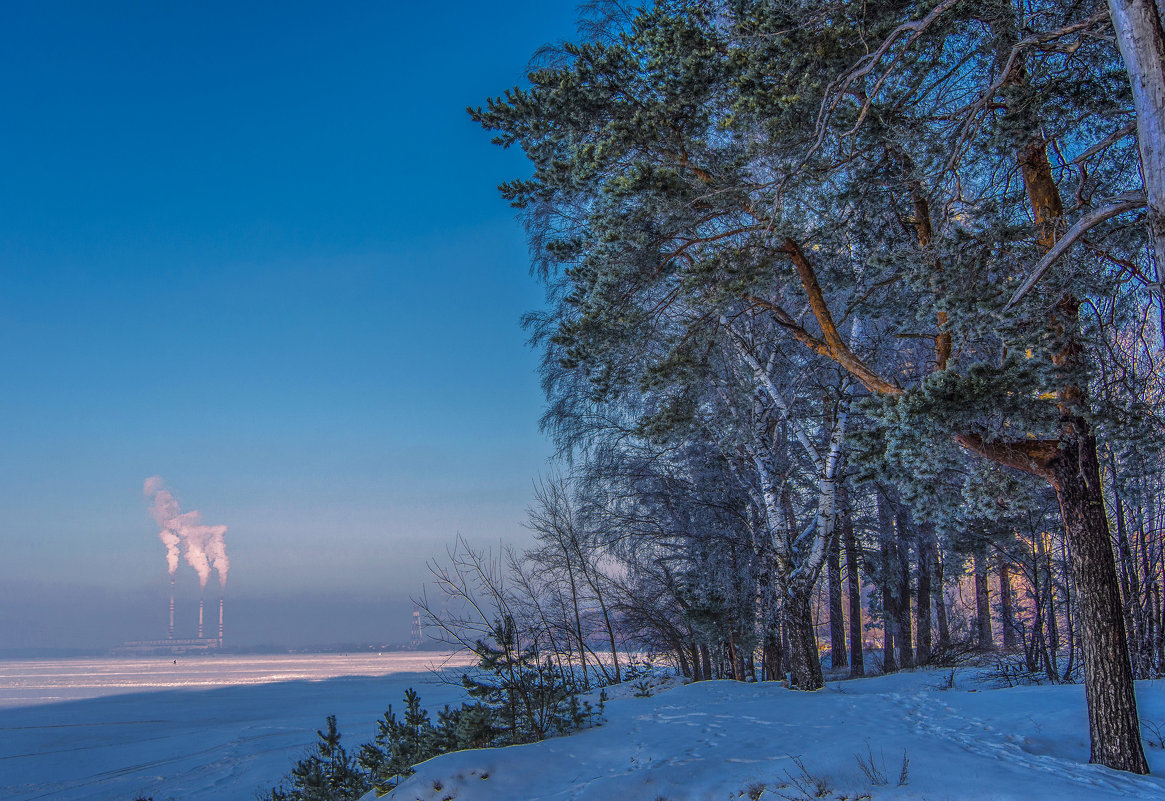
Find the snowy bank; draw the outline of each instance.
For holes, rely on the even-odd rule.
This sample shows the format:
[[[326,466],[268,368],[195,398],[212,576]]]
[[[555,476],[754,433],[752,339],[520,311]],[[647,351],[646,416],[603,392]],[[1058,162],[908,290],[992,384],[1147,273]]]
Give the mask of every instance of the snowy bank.
[[[715,681],[662,689],[651,697],[631,697],[631,687],[620,687],[607,706],[607,722],[601,727],[531,745],[451,753],[429,761],[385,798],[401,801],[699,801],[710,799],[930,799],[1013,799],[1025,801],[1062,801],[1066,799],[1165,799],[1165,755],[1153,735],[1146,739],[1146,754],[1154,776],[1141,777],[1087,764],[1089,752],[1086,713],[1081,685],[995,689],[977,681],[969,670],[957,673],[953,688],[943,689],[951,672],[921,670],[868,679],[833,683],[817,693],[790,692],[778,685]],[[1141,719],[1165,727],[1165,686],[1158,680],[1137,683]]]

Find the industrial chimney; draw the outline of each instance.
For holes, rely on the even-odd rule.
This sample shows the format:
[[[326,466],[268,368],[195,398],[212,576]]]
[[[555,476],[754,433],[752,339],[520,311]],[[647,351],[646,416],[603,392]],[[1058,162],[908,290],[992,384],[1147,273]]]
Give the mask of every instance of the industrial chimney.
[[[174,640],[174,578],[171,576],[171,591],[169,611],[169,639]]]
[[[201,639],[203,638],[203,599],[200,598],[199,609],[198,634],[198,638]]]
[[[219,622],[218,645],[221,650],[223,641],[223,598],[220,596]]]

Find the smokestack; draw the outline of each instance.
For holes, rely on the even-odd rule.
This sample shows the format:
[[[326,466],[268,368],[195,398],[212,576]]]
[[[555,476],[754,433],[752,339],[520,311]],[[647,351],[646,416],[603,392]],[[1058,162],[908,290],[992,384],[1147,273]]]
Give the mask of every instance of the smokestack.
[[[169,639],[174,640],[174,579],[172,576],[171,581],[171,591],[169,611]]]
[[[220,650],[223,642],[223,599],[220,595],[219,623],[219,630],[218,639]]]
[[[198,634],[199,639],[203,638],[203,599],[200,598],[199,611]]]

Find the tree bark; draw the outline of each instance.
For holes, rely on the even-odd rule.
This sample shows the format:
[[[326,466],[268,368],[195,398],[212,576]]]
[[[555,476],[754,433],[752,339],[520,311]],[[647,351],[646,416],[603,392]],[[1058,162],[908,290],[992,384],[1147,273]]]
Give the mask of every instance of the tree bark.
[[[918,527],[918,578],[916,611],[917,641],[916,656],[918,665],[926,665],[930,660],[932,645],[932,581],[935,545],[935,535],[933,522],[925,522]]]
[[[944,572],[944,565],[941,556],[936,555],[935,566],[935,579],[937,586],[937,591],[934,596],[936,617],[938,626],[938,643],[940,648],[945,650],[951,646],[951,638],[947,605],[945,593]]]
[[[682,643],[674,643],[673,646],[677,655],[680,666],[681,675],[685,678],[691,679],[695,681],[699,680],[693,674],[688,658],[686,649]]]
[[[1153,0],[1108,0],[1111,20],[1116,33],[1117,45],[1125,63],[1132,91],[1136,116],[1138,145],[1148,204],[1149,233],[1157,267],[1157,281],[1165,280],[1165,166],[1165,32],[1162,25],[1162,6]],[[1157,288],[1158,299],[1163,300],[1160,284]]]
[[[986,559],[985,546],[979,546],[974,553],[974,570],[977,624],[977,640],[978,648],[982,650],[992,650],[994,646],[991,624],[990,609],[990,595]]]
[[[844,541],[848,584],[850,655],[850,677],[860,677],[864,675],[864,663],[861,586],[859,572],[859,555],[852,517],[852,510],[847,486],[843,482],[839,489],[840,517],[839,521],[840,535]]]
[[[1136,566],[1132,558],[1125,519],[1125,512],[1121,494],[1114,481],[1110,488],[1114,501],[1114,514],[1116,526],[1116,559],[1126,631],[1126,635],[1130,640],[1132,665],[1135,677],[1138,673],[1138,663],[1141,657],[1139,636],[1140,628],[1137,623],[1135,610],[1140,603],[1139,592],[1136,586],[1137,575]]]
[[[896,635],[898,650],[898,660],[900,668],[912,668],[915,664],[913,645],[913,629],[911,612],[910,547],[912,522],[909,511],[903,504],[898,503],[897,526],[897,535],[894,540],[893,553],[895,558],[896,580],[895,598],[897,618]]]
[[[766,632],[763,644],[763,656],[762,679],[769,681],[778,680],[782,677],[781,652],[779,638],[771,632]]]
[[[1010,565],[1002,551],[999,555],[999,572],[1002,637],[1004,650],[1011,651],[1016,647],[1016,627],[1014,613],[1014,597],[1010,575]]]
[[[789,637],[792,684],[796,689],[813,691],[824,687],[824,681],[813,624],[811,606],[811,589],[797,589],[788,596],[786,607],[786,621]]]
[[[835,528],[829,547],[827,566],[827,576],[829,603],[831,659],[832,668],[846,667],[849,663],[846,645],[846,633],[843,606],[840,545],[838,533]]]
[[[563,557],[569,581],[574,620],[574,633],[578,644],[580,665],[583,678],[584,690],[589,691],[589,677],[586,660],[586,651],[587,647],[582,629],[578,594],[574,574],[574,570],[571,560],[571,554],[564,548]]]
[[[879,579],[882,602],[883,634],[883,673],[899,670],[895,654],[896,630],[898,622],[897,606],[892,587],[895,580],[891,550],[893,538],[893,522],[888,502],[880,491],[876,495],[879,536]]]
[[[1059,454],[1050,466],[1071,553],[1070,572],[1075,590],[1081,633],[1086,694],[1091,734],[1091,762],[1140,774],[1149,773],[1141,742],[1134,687],[1116,575],[1116,568],[1108,531],[1094,438],[1085,419],[1077,417],[1068,419]]]

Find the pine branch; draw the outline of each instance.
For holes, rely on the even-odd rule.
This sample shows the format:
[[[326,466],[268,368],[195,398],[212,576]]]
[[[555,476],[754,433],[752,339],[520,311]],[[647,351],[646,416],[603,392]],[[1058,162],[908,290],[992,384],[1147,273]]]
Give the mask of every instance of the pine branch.
[[[954,438],[957,443],[968,450],[992,461],[1030,474],[1046,478],[1051,476],[1049,465],[1051,460],[1059,453],[1059,440],[1023,440],[987,442],[977,434],[956,434]]]
[[[878,394],[897,395],[903,392],[900,387],[880,376],[857,357],[842,339],[837,329],[814,270],[798,244],[791,238],[786,238],[783,250],[792,260],[812,311],[822,332],[824,351],[814,348],[839,364],[871,391]]]

